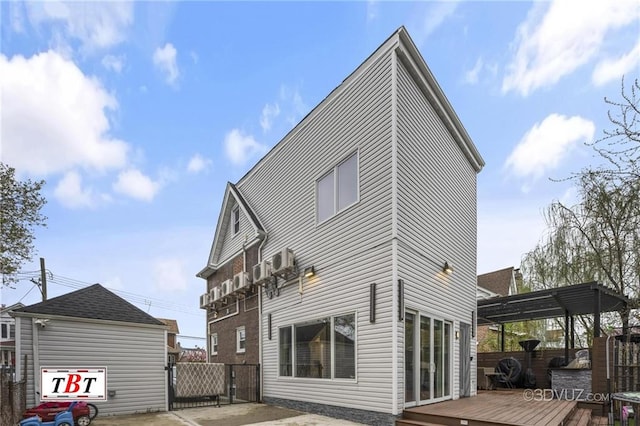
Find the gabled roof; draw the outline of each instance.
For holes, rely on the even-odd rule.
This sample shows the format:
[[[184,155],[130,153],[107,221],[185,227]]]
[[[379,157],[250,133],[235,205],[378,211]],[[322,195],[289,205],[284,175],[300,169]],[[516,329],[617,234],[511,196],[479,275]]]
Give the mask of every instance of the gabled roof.
[[[6,312],[10,312],[16,309],[24,307],[25,305],[19,302],[9,306],[5,306],[3,305],[0,309],[0,314],[4,314]]]
[[[266,232],[266,230],[257,216],[246,201],[236,186],[228,181],[223,200],[222,207],[220,212],[207,266],[196,275],[199,277],[205,278],[217,269],[219,262],[217,262],[222,246],[223,241],[230,223],[231,213],[233,207],[236,203],[242,212],[249,220],[255,232],[253,238],[263,238]]]
[[[266,161],[311,120],[324,109],[326,105],[333,101],[337,97],[373,63],[391,51],[396,51],[400,59],[407,68],[416,83],[427,97],[429,101],[474,170],[479,173],[485,164],[484,160],[477,149],[452,106],[442,90],[404,26],[401,26],[366,59],[303,118],[250,169],[239,181],[238,186],[264,165]]]
[[[75,318],[91,319],[164,326],[164,323],[153,317],[117,295],[98,284],[94,285],[35,304],[17,309],[13,312],[15,316],[32,316],[36,315],[49,316],[61,316]]]
[[[514,269],[512,266],[504,269],[483,274],[477,276],[477,285],[500,296],[508,296],[513,277]]]
[[[157,318],[158,320],[162,322],[166,325],[168,326],[168,333],[177,334],[179,334],[179,330],[177,322],[175,319],[171,319]]]

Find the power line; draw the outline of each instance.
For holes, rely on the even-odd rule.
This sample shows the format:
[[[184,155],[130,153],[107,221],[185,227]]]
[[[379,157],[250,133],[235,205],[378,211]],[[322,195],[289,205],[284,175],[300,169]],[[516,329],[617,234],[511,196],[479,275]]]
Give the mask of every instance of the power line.
[[[128,292],[122,290],[105,287],[107,288],[131,303],[144,305],[146,307],[153,307],[159,309],[183,313],[184,314],[195,316],[199,316],[201,315],[191,312],[194,306],[180,305],[168,301]],[[93,284],[83,281],[59,275],[51,274],[48,281],[55,284],[70,288],[77,289],[84,288]]]

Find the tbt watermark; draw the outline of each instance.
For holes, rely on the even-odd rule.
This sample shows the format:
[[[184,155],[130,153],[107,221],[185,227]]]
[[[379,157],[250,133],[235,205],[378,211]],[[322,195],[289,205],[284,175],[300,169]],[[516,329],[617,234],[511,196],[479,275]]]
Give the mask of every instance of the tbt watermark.
[[[609,395],[602,393],[594,393],[584,389],[525,389],[523,392],[523,397],[525,401],[550,401],[555,399],[558,400],[577,401],[600,402],[609,402]]]

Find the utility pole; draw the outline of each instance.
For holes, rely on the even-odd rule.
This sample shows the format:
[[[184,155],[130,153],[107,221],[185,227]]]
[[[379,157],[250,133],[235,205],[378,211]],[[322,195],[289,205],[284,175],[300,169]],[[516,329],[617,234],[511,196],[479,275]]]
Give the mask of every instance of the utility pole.
[[[42,301],[46,301],[47,299],[47,285],[46,276],[45,259],[41,257],[40,259],[41,279],[41,285]]]

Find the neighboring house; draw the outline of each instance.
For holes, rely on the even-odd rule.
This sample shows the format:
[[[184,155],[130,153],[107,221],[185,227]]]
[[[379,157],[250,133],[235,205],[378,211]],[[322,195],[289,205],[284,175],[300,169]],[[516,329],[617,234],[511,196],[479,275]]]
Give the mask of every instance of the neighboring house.
[[[106,367],[109,396],[106,401],[96,401],[101,416],[167,410],[167,374],[165,370],[167,363],[167,327],[161,322],[98,284],[94,285],[32,305],[17,309],[12,314],[16,320],[17,359],[16,364],[18,371],[22,371],[21,365],[26,355],[27,385],[27,407],[40,403],[40,369],[46,367],[67,367],[71,368],[94,367]]]
[[[233,184],[228,183],[218,221],[215,235],[207,265],[197,276],[207,280],[207,292],[200,297],[200,307],[206,310],[208,358],[210,362],[230,364],[259,364],[259,292],[257,286],[249,285],[251,278],[255,278],[251,270],[252,266],[258,263],[259,245],[265,238],[264,228],[261,223]]]
[[[477,276],[477,300],[488,299],[493,297],[506,296],[517,294],[516,274],[519,274],[519,270],[513,267],[509,267],[503,269],[482,274]],[[482,352],[493,351],[493,349],[499,348],[501,336],[501,328],[497,325],[483,325],[477,327],[477,334],[478,350]]]
[[[25,306],[21,303],[17,303],[10,306],[2,305],[0,308],[0,368],[5,367],[15,367],[15,319],[9,315],[11,311]]]
[[[198,274],[208,278],[209,292],[219,283],[244,270],[253,282],[248,288],[258,299],[260,334],[256,336],[262,375],[263,399],[267,402],[354,419],[367,424],[388,424],[407,407],[473,395],[476,391],[474,320],[476,305],[477,174],[485,164],[404,27],[399,29],[317,106],[236,184],[228,184],[207,268]],[[239,317],[250,311],[232,291],[226,306],[205,307],[219,316],[214,320],[208,319],[209,334],[231,322],[227,329],[237,327]],[[246,355],[254,330],[246,323]],[[218,337],[218,353],[225,342]],[[240,311],[233,311],[233,304],[240,303]]]
[[[176,320],[172,319],[156,318],[163,323],[168,327],[167,332],[167,359],[170,364],[175,364],[178,360],[181,350],[179,343],[177,341],[177,335],[179,334],[179,330],[178,325]]]

